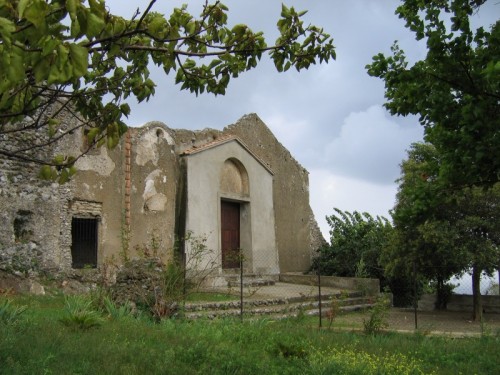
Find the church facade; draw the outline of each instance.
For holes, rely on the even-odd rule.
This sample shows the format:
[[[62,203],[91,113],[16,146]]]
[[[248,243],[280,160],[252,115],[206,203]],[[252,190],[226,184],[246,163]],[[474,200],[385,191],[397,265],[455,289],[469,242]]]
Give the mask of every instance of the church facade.
[[[139,128],[130,128],[116,148],[109,150],[104,147],[93,150],[78,160],[76,177],[62,186],[37,180],[35,167],[21,166],[10,160],[0,160],[0,217],[3,224],[0,229],[0,269],[17,272],[72,272],[82,268],[99,268],[111,261],[118,263],[145,253],[162,256],[167,261],[177,253],[181,254],[185,262],[195,264],[195,268],[208,270],[216,281],[242,267],[246,274],[277,276],[281,273],[308,271],[315,251],[324,241],[309,205],[308,173],[254,113],[221,130],[207,129],[199,131],[172,129],[160,122],[150,122]],[[84,133],[74,132],[59,146],[62,153],[78,153]]]

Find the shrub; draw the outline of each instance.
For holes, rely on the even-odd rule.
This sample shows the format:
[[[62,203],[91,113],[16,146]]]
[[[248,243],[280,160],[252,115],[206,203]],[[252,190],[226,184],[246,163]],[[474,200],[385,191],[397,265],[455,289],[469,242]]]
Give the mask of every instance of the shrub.
[[[387,321],[390,305],[388,297],[384,294],[380,294],[377,298],[376,302],[370,312],[369,320],[363,319],[364,332],[367,334],[374,334],[378,333],[383,329],[388,327],[388,323]]]

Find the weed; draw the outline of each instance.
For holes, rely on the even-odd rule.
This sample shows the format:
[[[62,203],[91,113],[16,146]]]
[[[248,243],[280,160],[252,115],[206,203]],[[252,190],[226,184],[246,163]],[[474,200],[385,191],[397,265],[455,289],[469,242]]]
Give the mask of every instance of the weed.
[[[148,319],[120,319],[111,321],[103,319],[99,329],[81,330],[67,329],[58,322],[63,313],[64,299],[59,297],[21,295],[9,298],[15,306],[26,303],[29,307],[20,326],[0,326],[0,373],[11,374],[140,374],[241,374],[250,375],[273,374],[430,374],[493,374],[498,373],[498,347],[500,340],[497,336],[477,338],[456,339],[399,334],[365,336],[358,333],[316,330],[309,320],[302,322],[291,320],[269,322],[264,320],[241,322],[235,319],[222,319],[215,321],[162,320],[161,324],[154,324]],[[352,315],[343,313],[342,319]],[[496,330],[496,323],[488,323]],[[359,314],[353,314],[356,319],[361,318]]]
[[[270,351],[273,355],[281,357],[288,359],[297,358],[306,358],[308,354],[308,348],[306,344],[300,340],[291,339],[287,336],[275,340]]]
[[[69,327],[82,330],[86,330],[101,325],[102,321],[100,314],[94,309],[92,300],[86,296],[69,296],[65,298],[65,311],[66,315],[60,319],[60,322]]]
[[[105,297],[103,302],[107,313],[109,318],[112,320],[116,320],[121,319],[132,316],[132,309],[130,304],[126,304],[120,305],[115,304],[109,297]]]
[[[424,365],[423,361],[409,357],[400,353],[377,355],[354,349],[348,348],[334,348],[322,351],[318,350],[312,352],[310,361],[313,368],[322,369],[321,373],[344,374],[399,374],[403,375],[410,374],[422,374],[426,373],[435,374],[435,371],[426,372],[421,369]]]
[[[481,332],[481,336],[484,337],[491,337],[492,335],[492,331],[491,329],[484,320],[482,316],[480,322]]]
[[[11,300],[6,299],[0,302],[0,323],[8,325],[12,325],[16,323],[20,320],[21,316],[26,310],[27,306],[13,306]]]
[[[330,308],[327,312],[327,318],[329,323],[329,327],[330,329],[333,324],[334,320],[339,316],[342,310],[341,309],[342,305],[344,305],[346,300],[349,298],[349,292],[343,289],[339,295],[332,296],[330,304]]]
[[[340,311],[341,303],[341,296],[333,296],[330,303],[330,309],[326,312],[326,316],[328,320],[330,329],[335,319],[338,315]]]
[[[383,329],[388,327],[388,323],[387,320],[390,306],[389,304],[389,300],[385,294],[380,294],[370,312],[369,318],[363,320],[364,332],[367,334],[374,334],[378,333]]]
[[[154,289],[154,298],[150,302],[149,308],[152,315],[155,320],[158,321],[164,318],[174,317],[179,311],[179,305],[180,301],[184,300],[185,291],[187,287],[186,283],[188,283],[185,277],[183,268],[176,262],[172,262],[163,270],[158,284]]]

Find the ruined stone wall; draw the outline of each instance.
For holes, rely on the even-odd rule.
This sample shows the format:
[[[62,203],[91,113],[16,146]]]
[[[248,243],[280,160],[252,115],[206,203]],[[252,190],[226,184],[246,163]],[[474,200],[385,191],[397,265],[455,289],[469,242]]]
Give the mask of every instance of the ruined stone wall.
[[[275,216],[276,238],[281,272],[307,271],[311,264],[311,258],[317,250],[325,241],[317,224],[309,204],[309,191],[308,172],[294,159],[290,153],[277,139],[257,115],[253,114],[242,117],[236,124],[228,126],[221,131],[213,129],[205,129],[200,131],[174,130],[174,135],[179,153],[191,148],[200,146],[226,135],[234,135],[240,138],[256,156],[269,166],[274,173],[274,181],[273,192]]]
[[[322,237],[309,204],[309,183],[307,170],[298,163],[289,152],[276,138],[269,129],[256,114],[252,114],[243,117],[235,124],[225,128],[224,133],[236,135],[261,159],[274,171],[275,177],[273,190],[276,222],[276,238],[278,246],[281,272],[307,271],[311,264],[311,253],[319,247]]]
[[[183,183],[179,156],[184,150],[203,145],[225,135],[235,135],[243,141],[252,153],[269,166],[274,173],[273,192],[276,241],[281,272],[305,271],[310,267],[311,254],[324,242],[309,204],[308,173],[290,154],[256,115],[249,115],[222,130],[206,129],[201,131],[173,130],[158,122],[151,122],[140,128],[132,129],[125,135],[115,149],[109,150],[104,147],[92,151],[77,161],[78,172],[71,182],[61,186],[38,179],[39,166],[0,157],[0,269],[25,273],[36,272],[40,270],[71,271],[71,223],[73,217],[90,217],[98,219],[99,232],[98,266],[109,260],[120,264],[125,256],[134,257],[145,251],[169,258],[172,254],[177,232],[182,232],[181,191]],[[71,133],[50,152],[77,155],[82,151],[83,129]],[[4,134],[0,140],[14,145],[15,139]]]
[[[60,251],[61,236],[59,230],[64,220],[64,205],[67,200],[67,195],[70,191],[67,186],[63,187],[56,183],[41,180],[38,176],[40,169],[40,164],[13,159],[0,155],[0,269],[22,275],[36,274],[41,270],[58,270],[69,267],[71,263],[71,259]],[[8,151],[12,151],[39,145],[48,139],[46,133],[34,131],[13,132],[8,133],[8,124],[0,135],[1,146]],[[38,149],[33,149],[24,154],[49,161],[59,150],[55,147],[45,147]],[[75,124],[61,113],[60,118],[70,125]]]
[[[59,263],[63,261],[59,253],[59,231],[52,228],[59,228],[61,221],[59,185],[36,180],[39,166],[29,165],[20,165],[8,159],[0,159],[0,269],[25,274],[35,273],[41,269],[51,269],[58,268]]]

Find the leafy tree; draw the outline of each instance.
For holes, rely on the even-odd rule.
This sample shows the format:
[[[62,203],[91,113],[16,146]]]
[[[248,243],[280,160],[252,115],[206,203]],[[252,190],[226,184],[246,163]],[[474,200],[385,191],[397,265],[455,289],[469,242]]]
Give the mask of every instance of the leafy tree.
[[[469,263],[469,267],[472,268],[472,284],[474,304],[473,311],[474,320],[481,320],[482,314],[482,310],[480,286],[480,280],[482,272],[486,272],[490,277],[495,269],[500,269],[500,183],[497,183],[487,190],[473,187],[465,189],[455,202],[455,207],[451,206],[450,215],[453,219],[456,230],[459,234],[460,244],[467,252]]]
[[[414,263],[420,276],[427,280],[435,280],[437,284],[439,306],[445,307],[445,297],[447,293],[446,281],[452,276],[463,272],[469,269],[473,269],[474,316],[480,320],[481,314],[479,280],[482,270],[491,273],[498,264],[500,257],[500,183],[488,188],[468,187],[460,189],[447,189],[438,177],[441,161],[439,153],[432,144],[412,144],[408,154],[408,159],[403,162],[401,168],[402,172],[396,205],[392,214],[395,230],[395,235],[391,245],[387,247],[382,259],[386,261],[386,270],[389,275],[410,272]]]
[[[417,40],[425,39],[427,46],[426,58],[409,66],[404,52],[396,42],[392,48],[392,56],[386,56],[381,53],[373,57],[373,61],[367,68],[370,75],[383,79],[385,83],[386,108],[394,115],[419,115],[419,121],[425,128],[425,139],[435,146],[440,156],[439,177],[450,186],[492,185],[500,180],[500,134],[498,130],[500,126],[500,20],[487,28],[481,27],[476,30],[471,29],[470,17],[487,0],[432,0],[428,1],[406,0],[395,10],[398,16],[406,21],[406,27],[414,33]]]
[[[385,247],[389,246],[394,234],[392,224],[384,217],[374,217],[367,213],[352,212],[352,213],[335,208],[335,214],[326,218],[330,228],[330,244],[324,246],[319,250],[319,254],[313,261],[312,269],[318,271],[323,275],[332,275],[346,277],[366,277],[379,279],[382,288],[389,287],[394,296],[394,304],[399,305],[407,305],[411,301],[412,281],[410,274],[405,274],[387,277],[385,273],[385,265],[381,257],[384,252]]]
[[[387,239],[388,233],[392,230],[392,226],[386,218],[377,216],[375,219],[369,213],[349,212],[334,208],[335,214],[325,217],[330,227],[330,244],[320,249],[320,255],[316,260],[315,267],[320,266],[322,274],[327,274],[350,277],[361,276],[379,278],[383,277],[383,268],[378,263],[378,257]]]
[[[88,148],[105,144],[112,149],[126,129],[123,119],[131,111],[125,100],[132,96],[140,102],[148,99],[155,92],[155,83],[149,78],[149,67],[151,63],[162,67],[166,75],[175,74],[175,82],[195,94],[206,92],[223,95],[231,79],[248,70],[255,68],[264,53],[269,53],[278,71],[285,71],[293,67],[298,70],[305,69],[318,62],[330,61],[335,55],[332,39],[322,29],[312,25],[304,26],[302,16],[306,13],[284,6],[277,24],[280,34],[273,46],[268,46],[261,32],[253,32],[247,25],[238,24],[231,28],[227,26],[228,8],[219,1],[210,4],[206,2],[199,17],[188,14],[186,5],[175,9],[169,17],[153,11],[155,0],[150,0],[145,10],[127,19],[111,14],[103,0],[0,0],[0,156],[46,165],[42,170],[43,177],[58,178],[63,183],[73,171],[74,157],[58,155],[54,158],[46,151],[71,132],[84,127]]]
[[[466,268],[466,260],[463,254],[459,254],[455,244],[456,234],[452,225],[444,214],[446,195],[437,178],[440,162],[439,156],[435,147],[430,144],[414,143],[408,152],[408,158],[401,163],[401,175],[395,208],[392,212],[395,231],[391,243],[386,248],[382,257],[388,275],[397,276],[413,273],[416,265],[420,283],[425,283],[429,280],[436,280],[438,296],[444,295],[446,281],[453,275],[460,272]],[[445,301],[439,298],[438,306],[445,307]]]

